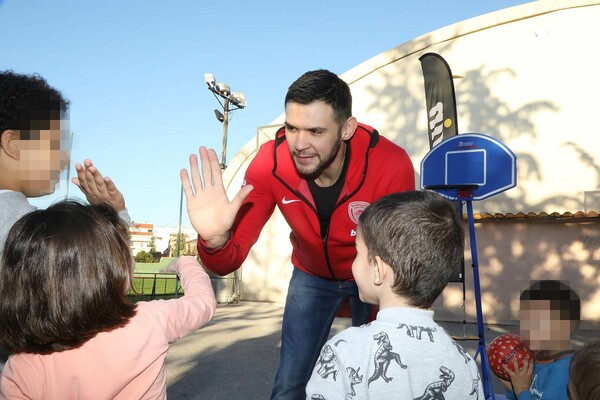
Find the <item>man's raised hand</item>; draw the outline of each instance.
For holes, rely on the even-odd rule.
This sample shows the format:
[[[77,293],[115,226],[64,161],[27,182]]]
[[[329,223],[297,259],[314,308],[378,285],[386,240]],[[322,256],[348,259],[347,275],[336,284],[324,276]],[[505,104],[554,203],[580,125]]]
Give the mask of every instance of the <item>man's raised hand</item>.
[[[243,186],[233,199],[229,201],[223,184],[220,165],[215,150],[200,146],[199,153],[200,157],[201,173],[199,168],[197,155],[193,154],[189,156],[191,180],[186,169],[181,169],[180,176],[186,198],[188,214],[193,227],[208,246],[215,248],[224,245],[229,237],[229,231],[233,225],[236,216],[244,200],[253,188],[251,185]]]

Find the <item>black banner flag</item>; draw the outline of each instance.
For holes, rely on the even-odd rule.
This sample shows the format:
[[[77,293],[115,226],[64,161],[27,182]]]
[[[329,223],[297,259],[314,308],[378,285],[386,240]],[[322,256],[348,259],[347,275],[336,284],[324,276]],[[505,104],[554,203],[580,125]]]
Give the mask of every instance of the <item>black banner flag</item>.
[[[444,139],[458,134],[457,121],[457,113],[455,101],[455,93],[451,70],[446,61],[439,55],[435,53],[426,53],[419,58],[423,72],[426,98],[426,102],[428,121],[428,131],[430,148],[432,148]]]
[[[441,142],[445,139],[458,134],[457,119],[457,113],[453,80],[451,71],[449,66],[445,59],[438,54],[434,53],[426,53],[419,58],[422,68],[424,79],[428,124],[428,133],[430,149]],[[464,271],[464,259],[457,268],[456,275],[451,278],[451,282],[463,282],[463,303],[465,298]],[[457,211],[462,216],[462,202],[456,202]]]

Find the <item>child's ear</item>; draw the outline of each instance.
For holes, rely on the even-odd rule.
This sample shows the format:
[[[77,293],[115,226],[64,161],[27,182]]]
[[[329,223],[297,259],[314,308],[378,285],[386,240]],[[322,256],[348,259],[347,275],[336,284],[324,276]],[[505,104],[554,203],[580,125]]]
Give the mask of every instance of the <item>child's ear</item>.
[[[373,276],[373,283],[377,286],[378,286],[382,285],[385,280],[386,275],[387,273],[387,269],[385,268],[385,264],[382,259],[378,256],[376,256],[373,260],[373,269],[374,267]]]
[[[1,148],[7,156],[19,161],[20,157],[19,140],[20,136],[18,132],[14,130],[9,129],[2,132],[0,139],[0,146]]]

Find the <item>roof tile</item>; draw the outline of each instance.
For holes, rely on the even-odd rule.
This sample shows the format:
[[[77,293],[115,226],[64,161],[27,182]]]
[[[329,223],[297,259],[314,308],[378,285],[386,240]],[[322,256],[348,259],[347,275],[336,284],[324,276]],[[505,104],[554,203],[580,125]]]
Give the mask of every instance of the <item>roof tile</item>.
[[[543,219],[548,220],[554,219],[559,220],[570,220],[568,219],[587,220],[600,218],[600,213],[596,211],[586,211],[567,212],[569,211],[563,213],[553,212],[549,214],[546,212],[541,212],[537,213],[533,212],[523,213],[525,212],[519,212],[515,214],[509,212],[504,214],[500,213],[474,213],[474,219],[481,221],[500,220],[504,219],[511,220],[539,220]],[[462,217],[466,219],[466,213]]]

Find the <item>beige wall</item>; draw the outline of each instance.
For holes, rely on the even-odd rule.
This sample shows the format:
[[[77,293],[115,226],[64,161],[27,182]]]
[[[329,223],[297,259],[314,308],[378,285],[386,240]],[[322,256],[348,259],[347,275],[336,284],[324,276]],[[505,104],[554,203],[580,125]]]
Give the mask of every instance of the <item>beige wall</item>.
[[[484,320],[491,323],[513,323],[517,320],[520,292],[528,286],[532,280],[557,279],[567,282],[582,298],[582,318],[587,326],[600,328],[600,218],[583,221],[575,219],[559,222],[551,220],[517,219],[477,222],[475,227]],[[292,270],[289,258],[291,246],[283,241],[270,240],[268,235],[262,235],[256,246],[261,251],[254,251],[242,271],[242,298],[248,300],[283,302],[287,291],[287,285]],[[464,313],[462,306],[462,284],[450,283],[433,307],[437,318],[445,320],[462,321]],[[467,239],[465,252],[466,300],[466,319],[470,322],[476,321],[476,315],[470,244]],[[270,223],[285,227],[283,218],[278,213]]]
[[[475,224],[482,298],[482,308],[486,322],[506,323],[517,321],[520,292],[530,284],[531,280],[552,279],[563,280],[579,293],[582,303],[582,319],[590,322],[600,321],[600,218],[583,222],[573,219],[563,222],[548,220],[515,219],[491,221]],[[452,320],[462,320],[462,285],[451,282],[434,306],[437,318]],[[476,315],[473,286],[470,248],[468,241],[465,253],[466,270],[466,312],[468,321],[476,321]]]
[[[474,205],[475,211],[498,212],[559,212],[583,210],[585,206],[585,191],[600,190],[600,148],[594,144],[600,133],[600,126],[593,121],[598,113],[596,93],[600,93],[600,58],[596,53],[596,38],[600,37],[600,3],[585,1],[570,2],[538,1],[465,21],[422,36],[379,55],[348,71],[342,76],[350,83],[354,99],[354,114],[361,120],[378,128],[381,133],[406,149],[413,160],[416,173],[420,174],[420,162],[429,150],[427,134],[423,80],[419,57],[427,52],[435,52],[445,57],[454,75],[462,77],[455,80],[459,133],[476,132],[491,135],[507,145],[517,155],[518,184],[516,188]],[[600,203],[586,205],[591,209],[600,208]]]

